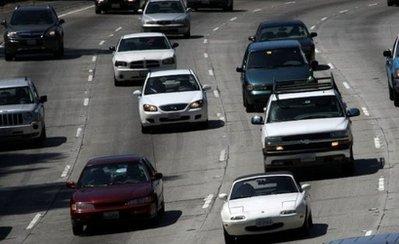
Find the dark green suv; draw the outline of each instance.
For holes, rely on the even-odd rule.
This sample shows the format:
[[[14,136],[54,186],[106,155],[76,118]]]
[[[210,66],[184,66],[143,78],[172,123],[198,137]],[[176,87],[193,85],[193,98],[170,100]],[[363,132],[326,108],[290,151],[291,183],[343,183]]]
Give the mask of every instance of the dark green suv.
[[[246,108],[247,112],[251,112],[256,108],[260,108],[265,105],[272,91],[274,81],[285,80],[305,80],[312,76],[312,69],[318,66],[317,60],[309,64],[306,59],[299,42],[295,40],[281,40],[277,41],[259,42],[252,43],[248,46],[244,56],[242,66],[235,69],[241,73],[242,89],[243,103]]]

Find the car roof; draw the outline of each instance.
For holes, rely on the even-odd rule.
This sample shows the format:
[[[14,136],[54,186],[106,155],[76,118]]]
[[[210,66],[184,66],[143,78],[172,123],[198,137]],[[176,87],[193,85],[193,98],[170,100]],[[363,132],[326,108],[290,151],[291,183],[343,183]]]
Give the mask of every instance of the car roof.
[[[269,98],[273,100],[272,101],[288,99],[299,98],[313,97],[324,96],[335,96],[337,95],[334,89],[330,89],[328,90],[320,90],[316,91],[302,92],[288,93],[278,94],[278,100],[276,94],[271,94],[273,95]]]
[[[271,27],[285,25],[305,25],[302,21],[298,20],[268,20],[260,23],[261,28],[267,27]]]
[[[300,47],[300,43],[296,40],[271,40],[273,41],[255,42],[250,44],[248,48],[250,52],[262,51],[263,50],[268,49],[287,48]]]
[[[16,9],[17,10],[38,10],[51,9],[52,7],[48,5],[25,5],[21,6],[17,6]]]
[[[113,155],[96,157],[91,159],[87,162],[86,167],[92,166],[95,165],[108,164],[119,163],[128,161],[129,162],[138,162],[144,157],[133,154],[129,154],[127,155]]]
[[[0,80],[0,88],[5,88],[20,87],[29,86],[29,85],[31,81],[27,78],[15,78],[11,79],[4,79]]]
[[[191,74],[194,72],[190,69],[176,69],[174,70],[167,70],[151,72],[150,75],[150,77],[157,77],[173,75],[186,75]]]
[[[142,33],[137,33],[129,34],[122,36],[122,39],[132,38],[149,37],[166,37],[163,33],[153,32],[140,32]]]
[[[235,179],[233,183],[247,179],[256,178],[258,178],[266,176],[266,177],[271,176],[290,176],[294,178],[292,173],[288,171],[274,171],[276,172],[272,172],[260,173],[252,174],[241,176]]]

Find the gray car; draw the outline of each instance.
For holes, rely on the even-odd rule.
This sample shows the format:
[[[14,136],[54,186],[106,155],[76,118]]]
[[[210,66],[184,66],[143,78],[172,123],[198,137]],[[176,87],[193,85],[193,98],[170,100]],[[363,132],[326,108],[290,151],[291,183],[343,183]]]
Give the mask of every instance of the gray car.
[[[183,34],[187,38],[191,37],[190,36],[191,10],[185,6],[185,4],[180,0],[149,0],[146,5],[143,11],[142,20],[141,18],[143,31],[148,32],[161,32],[167,34]]]
[[[46,138],[46,133],[44,109],[43,105],[47,100],[47,96],[39,96],[36,88],[31,80],[27,78],[20,78],[16,79],[12,79],[0,80],[0,140],[4,142],[5,141],[25,139],[32,139],[38,142],[43,142]]]

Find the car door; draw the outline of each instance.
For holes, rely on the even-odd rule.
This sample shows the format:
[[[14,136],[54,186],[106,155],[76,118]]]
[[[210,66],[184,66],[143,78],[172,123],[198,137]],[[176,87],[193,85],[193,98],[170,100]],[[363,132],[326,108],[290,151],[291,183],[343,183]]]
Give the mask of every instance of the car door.
[[[392,78],[394,74],[393,65],[393,57],[395,57],[397,50],[398,36],[395,40],[392,51],[392,57],[387,57],[386,60],[386,68],[387,76],[390,87],[394,88],[393,87],[393,83]]]
[[[159,180],[152,180],[152,183],[153,187],[158,199],[158,206],[160,206],[160,205],[164,199],[163,196],[163,183],[162,179],[157,179]],[[146,166],[152,178],[154,177],[156,172],[157,172],[152,164],[148,159],[144,158],[143,157],[143,162]]]

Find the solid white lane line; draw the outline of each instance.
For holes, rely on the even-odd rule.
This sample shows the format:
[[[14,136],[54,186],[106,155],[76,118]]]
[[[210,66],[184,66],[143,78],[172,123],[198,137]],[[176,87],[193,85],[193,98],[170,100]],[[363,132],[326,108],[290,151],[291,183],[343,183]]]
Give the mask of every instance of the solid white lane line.
[[[213,198],[213,194],[209,194],[204,200],[205,201],[202,207],[204,209],[208,208],[210,204],[211,203]]]
[[[328,17],[325,17],[321,18],[321,21],[324,21],[328,19]]]
[[[316,29],[314,28],[317,26],[313,25],[310,27],[310,30]]]
[[[348,83],[347,82],[343,82],[343,84],[346,89],[350,89],[350,87]]]
[[[58,16],[60,18],[65,17],[65,16],[73,14],[87,10],[92,8],[96,6],[94,5],[93,5],[79,9],[75,10],[62,14]]]
[[[370,231],[366,231],[365,236],[370,236],[372,234],[372,230],[368,230]]]
[[[115,32],[117,32],[121,30],[123,28],[121,27],[117,27],[119,28],[115,29]]]
[[[214,76],[214,73],[212,69],[211,69],[209,70],[208,71],[208,72],[210,76]]]
[[[378,187],[378,191],[384,191],[384,179],[382,176],[380,179],[379,177]]]
[[[208,43],[208,39],[204,39],[203,43],[205,44]]]
[[[253,10],[254,13],[257,12],[261,11],[263,9],[257,9]]]
[[[238,18],[236,17],[234,17],[230,19],[230,21],[234,21]]]
[[[345,13],[349,11],[348,9],[344,10],[343,10],[338,13],[342,14]]]
[[[37,213],[29,224],[26,229],[28,230],[32,229],[39,220],[40,219],[42,215],[41,213]]]
[[[75,138],[76,136],[77,138],[80,137],[80,136],[82,132],[82,128],[80,127],[79,127],[76,132]]]
[[[101,40],[103,41],[100,41],[99,45],[101,46],[102,45],[105,43],[105,40]]]
[[[208,58],[209,57],[207,53],[204,53],[204,58]]]
[[[70,165],[66,165],[61,175],[61,178],[66,178],[66,176],[67,176],[69,171],[71,167]]]
[[[315,48],[315,53],[320,53],[320,50],[317,48]]]
[[[88,81],[91,82],[93,79],[93,75],[91,73],[88,77]]]
[[[374,144],[376,149],[378,149],[382,146],[381,145],[379,137],[375,137],[374,140]]]
[[[371,4],[367,5],[370,7],[378,5],[378,3],[373,3]]]
[[[85,98],[83,104],[84,106],[88,106],[89,102],[89,98]]]
[[[218,90],[214,90],[213,93],[216,98],[217,98],[221,95],[219,95],[219,91]]]
[[[369,112],[368,112],[366,107],[362,107],[362,109],[363,113],[367,116],[369,116]]]
[[[92,62],[96,62],[97,58],[97,56],[95,54],[92,58]]]
[[[331,68],[329,69],[335,69],[335,66],[331,63],[326,64]]]
[[[215,31],[219,30],[219,27],[216,27],[212,30]]]

